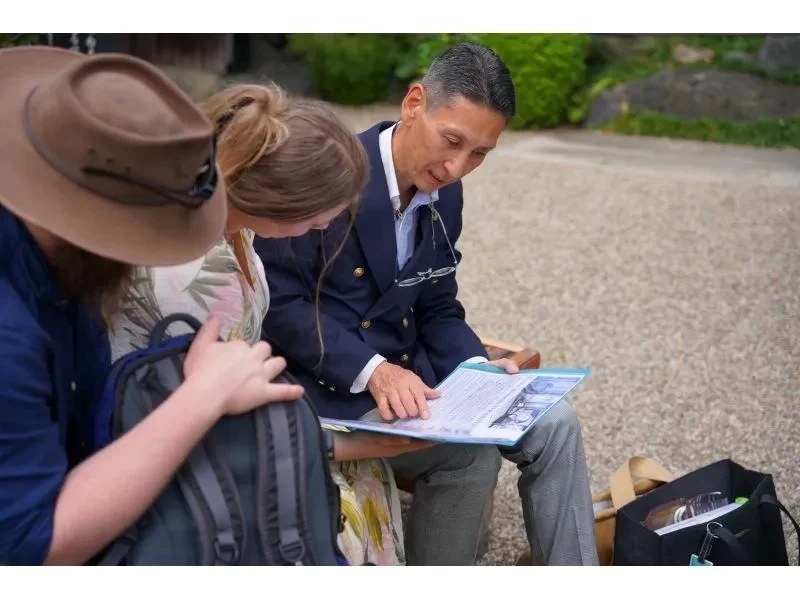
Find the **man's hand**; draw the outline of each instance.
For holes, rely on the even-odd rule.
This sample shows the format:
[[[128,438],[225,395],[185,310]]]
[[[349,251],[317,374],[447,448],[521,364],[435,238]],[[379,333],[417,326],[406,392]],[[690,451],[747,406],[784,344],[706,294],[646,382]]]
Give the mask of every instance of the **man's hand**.
[[[352,432],[334,432],[334,460],[341,461],[358,460],[376,458],[389,458],[406,453],[434,446],[435,442],[418,440],[402,436],[361,431]]]
[[[394,413],[400,419],[419,416],[426,420],[429,416],[429,411],[427,405],[427,400],[439,397],[439,391],[430,388],[413,372],[387,362],[382,362],[373,372],[368,383],[368,388],[377,405],[379,412],[385,420],[390,421],[394,419]]]
[[[492,365],[499,368],[504,369],[507,373],[512,374],[519,373],[519,367],[513,360],[506,358],[486,362],[487,365]]]

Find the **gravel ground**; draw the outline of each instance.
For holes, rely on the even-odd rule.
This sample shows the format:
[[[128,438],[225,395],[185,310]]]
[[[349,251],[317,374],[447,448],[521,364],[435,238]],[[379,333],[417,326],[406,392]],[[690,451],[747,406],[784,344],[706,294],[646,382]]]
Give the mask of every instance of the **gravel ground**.
[[[781,501],[800,517],[800,287],[800,152],[757,150],[661,140],[601,136],[584,133],[506,133],[497,152],[465,180],[465,225],[460,247],[465,256],[458,277],[469,320],[480,334],[526,344],[540,351],[544,366],[589,367],[593,373],[571,400],[582,421],[594,492],[607,486],[610,474],[630,455],[649,455],[678,476],[722,457],[773,474]],[[497,491],[488,552],[480,563],[487,565],[512,564],[526,547],[513,465],[505,463]],[[396,114],[395,108],[378,106],[367,110],[342,110],[357,131]],[[786,527],[792,563],[797,556],[797,537]]]

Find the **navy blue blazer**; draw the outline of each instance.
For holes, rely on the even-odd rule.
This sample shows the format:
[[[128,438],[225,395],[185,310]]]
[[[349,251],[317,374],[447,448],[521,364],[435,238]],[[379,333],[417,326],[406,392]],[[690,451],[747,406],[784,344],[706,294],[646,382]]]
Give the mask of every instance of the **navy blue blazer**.
[[[358,135],[370,158],[370,179],[354,217],[346,212],[324,231],[313,231],[301,237],[286,239],[256,239],[254,246],[264,265],[270,292],[270,306],[263,324],[262,337],[272,344],[274,352],[287,358],[289,372],[298,378],[322,416],[355,419],[377,406],[368,391],[354,395],[348,392],[356,377],[377,352],[391,363],[413,370],[427,385],[435,386],[463,360],[479,355],[487,357],[481,342],[465,321],[465,311],[457,298],[456,274],[428,279],[414,286],[401,287],[394,282],[453,265],[453,251],[459,263],[462,255],[454,248],[461,232],[463,199],[461,181],[440,188],[436,208],[445,224],[443,228],[428,206],[420,209],[415,251],[403,270],[398,273],[393,211],[379,148],[379,133],[394,123],[383,121]],[[443,230],[447,230],[453,249],[452,253]],[[317,285],[323,275],[317,303]]]

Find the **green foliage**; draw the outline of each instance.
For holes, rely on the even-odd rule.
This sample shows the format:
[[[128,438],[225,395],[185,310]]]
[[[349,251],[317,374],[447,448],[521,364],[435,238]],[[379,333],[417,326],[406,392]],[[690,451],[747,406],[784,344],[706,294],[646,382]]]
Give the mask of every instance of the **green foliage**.
[[[473,42],[480,43],[480,34],[460,34],[446,33],[420,36],[416,44],[412,45],[409,51],[402,56],[398,63],[395,73],[398,78],[405,80],[417,79],[423,76],[433,60],[449,48],[463,42]]]
[[[754,54],[758,52],[764,43],[765,36],[761,35],[685,35],[671,38],[673,42],[677,39],[688,46],[702,48],[712,49],[717,55],[721,55],[729,51],[736,51]]]
[[[517,94],[517,115],[511,123],[512,129],[553,127],[566,122],[576,93],[586,82],[586,57],[588,49],[588,35],[578,34],[552,34],[530,35],[504,34],[487,34],[481,36],[481,41],[495,51],[507,64],[512,74]]]
[[[688,35],[660,36],[652,35],[628,40],[621,53],[615,53],[612,44],[602,38],[592,38],[587,58],[589,85],[577,92],[570,114],[570,122],[576,124],[581,123],[600,91],[627,82],[645,79],[661,71],[676,69],[718,69],[745,72],[780,83],[800,85],[800,71],[771,71],[758,64],[755,58],[764,42],[764,35]],[[673,56],[674,49],[679,43],[694,48],[712,49],[714,56],[710,63],[682,64],[677,62]],[[631,121],[620,125],[626,127],[650,126],[637,121],[637,117],[631,117]],[[741,58],[726,56],[729,52],[738,52]],[[745,56],[752,56],[752,60],[745,60]]]
[[[463,33],[434,35],[416,45],[416,51],[400,63],[396,75],[406,78],[422,76],[434,58],[453,45],[464,42],[476,42],[491,48],[505,61],[511,71],[516,90],[517,102],[517,116],[511,121],[511,127],[516,129],[550,127],[566,122],[575,98],[575,94],[586,82],[586,59],[588,48],[589,36],[582,34],[476,34]]]
[[[16,46],[28,45],[40,43],[39,34],[31,33],[0,33],[0,48],[4,48]]]
[[[326,100],[347,105],[359,105],[385,100],[395,68],[404,50],[405,36],[378,34],[289,34],[289,51],[304,57],[319,95]]]
[[[595,126],[595,129],[622,134],[652,136],[764,147],[794,147],[800,149],[800,119],[764,119],[749,123],[741,123],[728,120],[705,118],[686,120],[674,116],[651,112],[621,114],[607,124]]]
[[[579,124],[584,120],[592,104],[600,94],[604,90],[615,85],[616,81],[611,77],[607,76],[596,81],[588,87],[584,87],[575,92],[572,97],[571,107],[568,113],[568,119],[571,124]]]
[[[717,62],[716,66],[723,69],[743,72],[764,78],[768,80],[783,84],[792,85],[800,85],[800,71],[788,69],[778,70],[770,69],[754,61],[747,61],[734,58],[724,58]]]
[[[742,71],[774,81],[787,84],[800,84],[800,73],[793,71],[771,71],[758,64],[755,58],[765,39],[763,35],[677,35],[673,36],[653,36],[639,40],[638,46],[635,43],[630,54],[622,58],[611,55],[602,40],[594,39],[590,46],[588,59],[590,80],[594,83],[602,79],[613,79],[613,85],[625,82],[644,79],[660,71],[676,68],[697,68],[701,69],[716,68],[726,70]],[[710,63],[681,64],[673,59],[673,49],[680,44],[695,48],[710,49],[715,53]],[[730,52],[752,56],[751,61],[725,56]]]

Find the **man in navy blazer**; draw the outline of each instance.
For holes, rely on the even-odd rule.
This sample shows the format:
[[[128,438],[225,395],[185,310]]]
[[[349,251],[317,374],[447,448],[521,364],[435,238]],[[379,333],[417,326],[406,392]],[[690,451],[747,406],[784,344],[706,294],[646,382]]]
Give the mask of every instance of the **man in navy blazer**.
[[[507,67],[491,50],[476,44],[462,44],[437,57],[420,83],[411,86],[402,104],[400,121],[378,123],[359,135],[371,162],[370,180],[354,215],[345,215],[324,231],[286,240],[257,239],[255,246],[264,264],[272,301],[262,330],[275,352],[286,356],[289,369],[303,384],[323,418],[427,417],[427,401],[437,395],[433,388],[463,361],[486,362],[488,358],[480,339],[465,321],[465,311],[457,296],[456,268],[462,256],[455,247],[462,231],[462,178],[481,164],[515,112],[515,90]],[[519,489],[533,564],[597,564],[593,510],[579,422],[569,404],[563,401],[514,447],[438,444],[389,458],[396,474],[417,480],[407,536],[408,564],[473,564],[476,558],[483,509],[495,486],[502,456],[516,463],[520,471]],[[513,373],[517,367],[507,359],[493,362]]]

